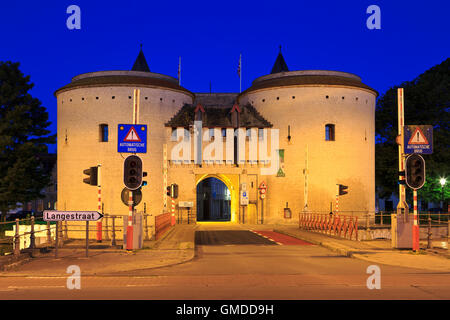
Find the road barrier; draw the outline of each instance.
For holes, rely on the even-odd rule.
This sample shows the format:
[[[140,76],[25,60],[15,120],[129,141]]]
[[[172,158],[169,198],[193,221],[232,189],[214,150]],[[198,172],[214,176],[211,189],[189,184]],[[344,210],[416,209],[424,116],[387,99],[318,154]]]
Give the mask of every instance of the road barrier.
[[[358,217],[350,216],[347,215],[329,214],[303,213],[299,213],[299,228],[307,230],[315,231],[346,238],[351,239],[355,234],[355,240],[358,240]]]
[[[163,234],[171,227],[172,223],[172,216],[171,212],[167,212],[159,215],[155,217],[155,236],[156,240],[160,239]]]

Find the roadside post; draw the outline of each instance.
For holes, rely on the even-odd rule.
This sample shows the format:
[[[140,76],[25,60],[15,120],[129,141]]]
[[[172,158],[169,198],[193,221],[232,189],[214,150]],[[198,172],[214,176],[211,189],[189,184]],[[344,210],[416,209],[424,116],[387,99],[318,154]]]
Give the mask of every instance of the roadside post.
[[[133,192],[131,189],[129,192],[129,198],[128,202],[129,206],[128,220],[127,231],[127,236],[126,240],[127,240],[126,250],[131,251],[132,251],[133,247],[133,226],[132,221],[133,223]]]
[[[18,256],[19,254],[20,256],[20,242],[19,227],[20,227],[19,223],[19,219],[17,217],[15,221],[16,225],[15,231],[14,244],[14,255]]]
[[[115,218],[116,218],[113,214],[112,219],[112,235],[111,246],[116,246],[115,228]]]
[[[246,183],[242,183],[241,185],[240,198],[240,206],[242,210],[242,218],[240,222],[244,224],[245,222],[245,208],[248,206],[249,202],[249,195],[247,189],[247,185]]]
[[[99,212],[103,213],[102,208],[102,197],[101,178],[101,164],[98,164],[97,174],[98,174],[97,178],[98,198],[98,209],[97,207],[98,212]],[[102,241],[102,221],[100,220],[101,221],[97,221],[97,242],[101,243]]]
[[[31,218],[31,224],[30,239],[30,243],[29,247],[30,249],[34,249],[35,247],[35,227],[34,229],[35,222],[35,218],[33,215]]]
[[[86,257],[88,257],[89,241],[89,221],[96,221],[102,218],[104,216],[100,213],[95,211],[66,211],[46,210],[43,214],[43,219],[48,223],[51,221],[56,221],[56,230],[55,253],[55,260],[58,256],[58,244],[60,236],[59,234],[60,224],[64,221],[86,221]]]
[[[55,231],[55,259],[59,258],[58,257],[58,253],[59,239],[59,221],[56,221],[55,228],[56,228]]]
[[[87,219],[86,224],[86,257],[90,256],[89,255],[88,250],[89,252],[89,222]]]
[[[266,196],[267,189],[267,185],[264,181],[259,185],[259,189],[258,187],[260,193],[261,203],[261,224],[265,223],[264,222],[264,200]]]
[[[51,245],[52,241],[51,236],[51,226],[50,221],[47,221],[47,244],[50,245]]]

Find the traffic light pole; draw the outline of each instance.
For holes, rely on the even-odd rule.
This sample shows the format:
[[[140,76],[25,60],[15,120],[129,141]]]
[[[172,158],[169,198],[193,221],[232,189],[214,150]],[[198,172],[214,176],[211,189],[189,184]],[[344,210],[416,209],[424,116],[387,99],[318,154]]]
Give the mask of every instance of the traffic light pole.
[[[129,192],[129,202],[128,200],[129,208],[128,220],[127,231],[127,244],[126,248],[129,252],[130,251],[133,249],[133,224],[132,226],[133,218],[133,192],[131,189]]]
[[[418,215],[417,196],[417,189],[413,189],[413,195],[414,215],[413,234],[413,251],[417,251],[420,249],[419,240],[419,234]]]
[[[176,224],[175,215],[175,200],[172,196],[171,201],[171,224],[172,226]]]

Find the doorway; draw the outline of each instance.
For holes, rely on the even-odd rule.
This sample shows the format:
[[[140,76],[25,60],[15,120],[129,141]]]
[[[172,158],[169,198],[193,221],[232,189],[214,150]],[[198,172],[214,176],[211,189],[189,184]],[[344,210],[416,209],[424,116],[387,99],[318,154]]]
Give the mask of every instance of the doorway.
[[[225,184],[225,183],[218,179],[213,177],[209,177],[199,182],[197,186],[197,221],[231,221],[231,193],[229,189]]]

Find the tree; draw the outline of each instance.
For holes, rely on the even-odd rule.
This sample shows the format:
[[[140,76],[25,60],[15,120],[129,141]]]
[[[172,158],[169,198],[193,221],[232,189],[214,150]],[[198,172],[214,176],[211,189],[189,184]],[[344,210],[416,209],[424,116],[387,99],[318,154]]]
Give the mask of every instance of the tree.
[[[390,89],[378,99],[376,109],[376,134],[377,138],[376,151],[376,181],[377,189],[381,190],[380,197],[384,197],[393,193],[398,195],[398,146],[395,141],[397,134],[397,88],[404,88],[405,124],[420,125],[433,125],[433,155],[423,155],[426,162],[426,184],[419,192],[421,200],[439,202],[442,188],[436,189],[440,177],[450,176],[450,155],[449,151],[450,137],[449,129],[450,89],[450,57],[440,64],[433,67],[411,81],[403,83]],[[450,190],[448,182],[443,193],[448,198]],[[407,192],[408,198],[413,193]]]
[[[47,111],[38,99],[32,97],[28,92],[35,86],[30,81],[30,77],[23,74],[19,69],[19,63],[5,62],[0,61],[0,210],[3,221],[6,214],[11,208],[15,207],[17,202],[23,203],[42,197],[41,190],[50,184],[50,176],[48,171],[42,166],[38,155],[47,152],[47,144],[55,144],[57,135],[51,135],[47,128],[50,124]]]

